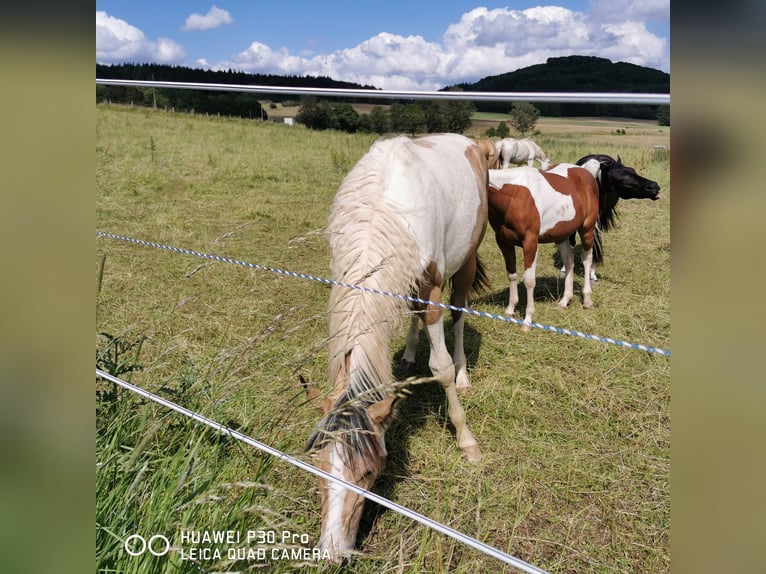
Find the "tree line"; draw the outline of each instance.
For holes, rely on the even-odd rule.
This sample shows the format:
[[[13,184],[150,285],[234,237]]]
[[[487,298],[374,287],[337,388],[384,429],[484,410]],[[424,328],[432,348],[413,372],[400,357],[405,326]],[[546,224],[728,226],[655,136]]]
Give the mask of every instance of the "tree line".
[[[335,129],[348,132],[362,132],[383,134],[393,132],[410,134],[443,132],[462,133],[471,126],[471,117],[475,110],[473,104],[468,101],[427,100],[409,103],[394,102],[388,107],[374,106],[368,114],[359,114],[349,102],[321,101],[313,97],[307,97],[302,99],[302,105],[295,120],[312,129]]]

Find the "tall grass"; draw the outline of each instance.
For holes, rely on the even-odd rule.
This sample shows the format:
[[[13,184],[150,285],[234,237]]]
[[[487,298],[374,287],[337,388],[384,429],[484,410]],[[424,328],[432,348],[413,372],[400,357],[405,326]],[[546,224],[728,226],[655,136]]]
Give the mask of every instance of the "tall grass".
[[[473,389],[461,400],[485,458],[476,466],[461,459],[446,412],[445,396],[434,384],[415,387],[387,436],[390,463],[375,487],[381,494],[552,572],[665,572],[669,570],[669,359],[545,332],[523,333],[513,325],[469,317],[465,340]],[[298,374],[326,388],[326,286],[100,238],[94,263],[97,282],[96,321],[97,351],[137,384],[299,457],[318,415],[305,401]],[[97,225],[102,230],[327,277],[328,255],[323,230],[331,199],[346,172],[368,149],[374,136],[310,131],[300,127],[105,106],[96,107]],[[334,571],[333,566],[288,559],[228,560],[224,544],[221,558],[190,560],[182,533],[189,530],[285,530],[318,541],[320,512],[316,480],[310,476],[102,382],[97,384],[97,572]],[[595,310],[582,310],[577,295],[568,311],[554,307],[562,286],[553,263],[555,246],[542,246],[538,262],[537,321],[661,347],[669,347],[669,202],[622,202],[620,225],[605,236],[606,261],[594,290]],[[361,552],[351,572],[508,572],[512,569],[392,513],[368,504],[359,541]],[[653,154],[654,134],[644,143],[612,134],[618,124],[586,130],[544,131],[536,138],[554,161],[573,161],[590,152],[617,155],[670,192],[668,158]],[[490,230],[480,250],[494,287],[472,304],[479,309],[500,313],[508,298],[505,271]],[[123,545],[131,534],[167,536],[174,548],[168,555],[131,557]],[[417,369],[427,375],[427,345],[423,336]],[[404,345],[404,332],[391,343],[392,356],[398,360]]]

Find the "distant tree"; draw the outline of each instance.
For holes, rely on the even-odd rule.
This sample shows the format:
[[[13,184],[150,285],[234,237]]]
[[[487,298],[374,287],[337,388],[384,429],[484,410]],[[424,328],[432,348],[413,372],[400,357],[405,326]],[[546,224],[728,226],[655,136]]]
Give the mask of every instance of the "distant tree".
[[[381,106],[374,106],[368,116],[370,129],[373,133],[384,134],[392,130],[390,127],[391,123],[389,115]]]
[[[418,104],[411,104],[404,106],[400,119],[401,125],[401,129],[414,136],[418,133],[422,133],[427,128],[426,116],[422,107]]]
[[[332,105],[332,118],[331,127],[345,132],[352,133],[356,131],[359,123],[359,116],[350,103],[344,102],[340,102]]]
[[[511,118],[510,122],[512,126],[524,136],[529,132],[533,130],[539,117],[539,110],[534,106],[527,102],[515,102],[512,107],[511,113]]]
[[[302,99],[302,104],[296,117],[296,121],[305,125],[311,129],[325,129],[327,126],[326,118],[323,117],[324,112],[315,96],[309,96]]]
[[[502,121],[496,126],[487,129],[484,133],[485,136],[491,138],[505,138],[509,137],[510,133],[510,129],[508,127],[506,122]]]
[[[404,112],[404,105],[397,102],[395,102],[390,105],[388,117],[389,117],[389,126],[391,132],[400,132],[404,130],[402,117]]]
[[[445,101],[445,113],[446,127],[448,132],[462,134],[473,125],[471,118],[476,109],[472,102],[465,100]]]
[[[425,132],[432,133],[448,131],[447,126],[447,120],[444,107],[445,102],[437,100],[427,100],[417,104],[422,108],[426,121]]]
[[[670,126],[670,106],[666,105],[661,105],[658,109],[656,118],[659,125],[662,126]]]

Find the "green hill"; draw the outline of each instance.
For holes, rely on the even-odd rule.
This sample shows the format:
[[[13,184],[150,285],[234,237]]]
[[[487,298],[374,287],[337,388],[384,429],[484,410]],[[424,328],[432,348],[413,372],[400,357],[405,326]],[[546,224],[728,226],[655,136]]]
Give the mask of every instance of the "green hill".
[[[503,74],[486,77],[474,83],[464,83],[444,88],[446,90],[456,88],[466,91],[521,92],[615,92],[638,93],[670,93],[670,75],[659,70],[622,62],[614,63],[607,59],[589,56],[568,56],[548,59],[545,64],[534,65]],[[572,104],[534,103],[543,116],[608,116],[652,119],[656,117],[658,105],[608,104]],[[511,104],[500,102],[480,102],[475,105],[479,111],[508,112]]]

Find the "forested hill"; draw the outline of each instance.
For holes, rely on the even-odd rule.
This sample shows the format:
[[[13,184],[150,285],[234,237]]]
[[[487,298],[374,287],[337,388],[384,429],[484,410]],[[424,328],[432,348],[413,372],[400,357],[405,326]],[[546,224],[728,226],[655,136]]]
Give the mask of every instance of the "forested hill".
[[[222,71],[217,71],[184,67],[147,63],[143,64],[130,64],[108,65],[96,64],[96,78],[185,82],[279,86],[296,87],[330,88],[349,89],[378,89],[373,86],[334,80],[328,77],[320,76],[287,76],[264,74],[254,74],[232,70]]]
[[[466,91],[521,92],[589,92],[670,93],[670,75],[662,71],[623,62],[614,63],[604,58],[585,56],[550,57],[545,63],[531,66],[500,75],[486,77],[474,83],[464,83],[445,88],[445,90],[456,88]],[[543,116],[599,116],[655,118],[658,106],[648,105],[566,104],[534,103]],[[510,105],[505,103],[489,102],[476,103],[478,110],[507,112]]]
[[[96,77],[100,79],[150,80],[157,81],[302,87],[350,89],[377,89],[372,86],[334,80],[328,77],[264,75],[233,71],[217,71],[156,64],[130,64],[108,65],[96,64]],[[261,108],[258,94],[247,93],[176,89],[158,89],[103,85],[97,85],[97,101],[109,101],[151,106],[204,113],[250,117],[268,118],[267,112]],[[268,99],[278,101],[297,100],[295,95],[270,94]]]

